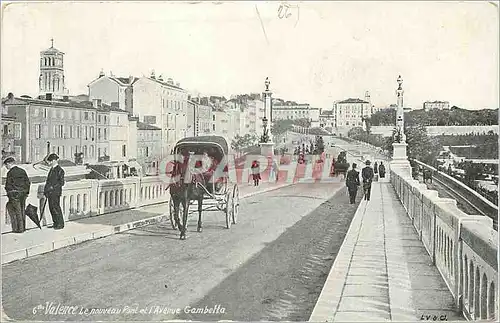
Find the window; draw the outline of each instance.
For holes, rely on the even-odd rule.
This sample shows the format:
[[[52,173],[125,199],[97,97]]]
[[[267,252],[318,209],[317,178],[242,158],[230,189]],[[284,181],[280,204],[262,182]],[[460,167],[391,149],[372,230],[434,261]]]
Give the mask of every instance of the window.
[[[104,116],[104,124],[107,124],[107,116]]]
[[[120,119],[118,115],[117,118],[117,125],[120,125]]]
[[[213,131],[215,131],[215,124],[212,125]]]
[[[37,161],[41,159],[40,156],[40,148],[39,146],[35,146],[34,149],[34,154],[33,152],[34,157],[33,155],[35,161]]]
[[[215,116],[214,114],[212,119],[213,119],[214,122],[215,120]]]
[[[94,158],[94,146],[92,145],[90,145],[90,157],[93,158]]]
[[[43,108],[43,112],[44,118],[48,118],[48,112],[46,108]]]
[[[15,123],[14,126],[14,139],[16,140],[20,140],[21,138],[21,123]]]
[[[91,140],[94,140],[95,136],[94,135],[94,128],[92,125],[90,128],[90,134]]]
[[[145,149],[145,153],[146,157],[149,157],[149,147],[146,147]]]
[[[64,127],[63,125],[59,125],[58,127],[57,125],[58,131],[57,131],[58,133],[58,137],[60,138],[64,138]]]
[[[35,139],[40,139],[42,137],[42,133],[41,126],[40,124],[35,124],[34,130],[35,134]]]
[[[73,135],[73,127],[71,124],[69,127],[69,138],[74,138]]]
[[[84,128],[84,136],[85,140],[88,140],[88,128],[86,125]]]
[[[98,123],[101,123],[101,115],[98,115]]]
[[[80,126],[76,126],[76,138],[80,138]]]
[[[98,128],[98,133],[97,134],[98,140],[101,140],[101,128]]]
[[[101,157],[101,148],[98,148],[98,156],[96,157]]]
[[[84,112],[84,120],[89,120],[89,113],[88,112]]]
[[[85,158],[87,157],[87,147],[85,144],[83,147],[83,151],[82,151]]]
[[[40,112],[39,110],[40,109],[35,107],[33,111],[33,116],[36,117],[38,116]]]
[[[122,148],[122,157],[126,157],[126,145],[123,145]]]
[[[104,140],[107,140],[107,130],[108,129],[104,128]]]

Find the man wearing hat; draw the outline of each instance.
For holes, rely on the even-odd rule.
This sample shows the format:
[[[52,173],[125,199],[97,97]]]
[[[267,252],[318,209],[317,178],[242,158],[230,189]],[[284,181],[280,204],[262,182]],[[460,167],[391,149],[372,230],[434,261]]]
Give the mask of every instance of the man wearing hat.
[[[11,219],[12,231],[16,233],[23,233],[26,229],[25,203],[30,191],[30,181],[25,170],[19,167],[15,166],[15,159],[12,157],[8,157],[2,162],[8,170],[6,180],[5,189],[8,197],[8,201],[6,205],[6,208]]]
[[[355,204],[355,201],[357,193],[358,188],[360,184],[359,179],[359,172],[356,170],[357,164],[355,163],[352,164],[352,169],[347,173],[346,180],[346,186],[347,186],[350,199],[350,204]]]
[[[64,228],[64,220],[62,212],[60,205],[60,198],[62,194],[62,188],[65,184],[64,177],[65,173],[63,169],[58,165],[58,161],[59,157],[54,152],[47,157],[47,161],[51,167],[50,171],[49,171],[44,189],[44,194],[48,200],[49,208],[53,221],[53,228],[56,230]]]
[[[364,199],[368,201],[370,200],[371,188],[372,181],[374,176],[374,172],[372,168],[370,166],[371,162],[368,160],[365,162],[366,166],[362,171],[363,186],[364,194]]]

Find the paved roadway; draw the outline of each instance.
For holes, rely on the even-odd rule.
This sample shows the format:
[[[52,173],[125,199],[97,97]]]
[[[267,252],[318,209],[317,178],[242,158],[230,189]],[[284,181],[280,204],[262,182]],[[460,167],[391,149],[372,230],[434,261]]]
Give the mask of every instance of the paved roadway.
[[[208,212],[204,220],[204,231],[200,233],[189,231],[187,241],[179,241],[177,233],[167,223],[149,226],[59,250],[3,266],[3,308],[10,318],[20,320],[156,320],[182,319],[203,320],[298,320],[307,321],[358,205],[350,205],[342,183],[331,184],[302,184],[291,186],[242,200],[239,222],[229,230],[224,228],[224,216],[222,212]],[[45,310],[40,307],[37,314],[33,315],[33,307],[47,302],[76,307],[76,314],[83,308],[122,309],[122,314],[86,315],[73,314],[45,315]],[[150,311],[153,306],[161,306],[170,310],[180,308],[180,314],[124,314],[124,306]],[[211,308],[218,304],[225,309],[225,314],[184,314],[186,306],[193,308]],[[193,215],[190,220],[190,230],[195,230],[197,218]]]

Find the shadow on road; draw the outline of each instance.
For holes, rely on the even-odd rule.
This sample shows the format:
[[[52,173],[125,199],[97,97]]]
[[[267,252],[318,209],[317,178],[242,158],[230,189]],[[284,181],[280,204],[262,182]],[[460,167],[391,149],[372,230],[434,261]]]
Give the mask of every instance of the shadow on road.
[[[289,228],[276,240],[267,244],[263,250],[253,257],[196,303],[190,305],[203,313],[189,314],[183,313],[176,318],[186,320],[210,321],[225,320],[256,321],[261,320],[275,321],[279,320],[304,321],[308,320],[345,236],[362,195],[358,193],[357,204],[350,205],[345,190],[339,190],[334,196]],[[215,314],[204,313],[205,307],[220,312]]]

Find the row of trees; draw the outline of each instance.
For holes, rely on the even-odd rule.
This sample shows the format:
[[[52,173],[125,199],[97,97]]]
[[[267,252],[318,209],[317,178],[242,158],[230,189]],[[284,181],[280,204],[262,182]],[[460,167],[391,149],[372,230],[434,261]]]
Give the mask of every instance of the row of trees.
[[[437,138],[428,136],[425,126],[422,125],[406,126],[404,131],[405,131],[407,147],[407,154],[409,158],[414,158],[428,164],[435,165],[436,163],[436,158],[442,149],[442,146]],[[384,137],[381,135],[375,135],[366,131],[359,127],[351,129],[348,133],[348,137],[371,144],[384,150],[392,154],[393,150],[392,143],[396,141],[398,135],[395,131],[392,137]]]
[[[258,145],[258,140],[257,136],[249,134],[245,134],[244,136],[236,135],[233,139],[231,143],[231,148],[235,151],[239,153],[248,148],[254,147],[254,146]]]
[[[442,135],[435,138],[444,146],[472,146],[470,147],[453,147],[449,149],[458,156],[464,156],[470,158],[497,159],[499,155],[498,144],[498,134],[495,134],[492,130],[486,134],[478,135],[473,133],[461,135]]]
[[[435,126],[466,126],[489,125],[498,125],[498,109],[493,110],[487,109],[471,111],[454,107],[449,110],[415,110],[405,113],[405,124],[410,126],[414,125]],[[394,125],[396,117],[396,109],[385,109],[375,113],[369,118],[366,121],[372,126],[389,126]]]

